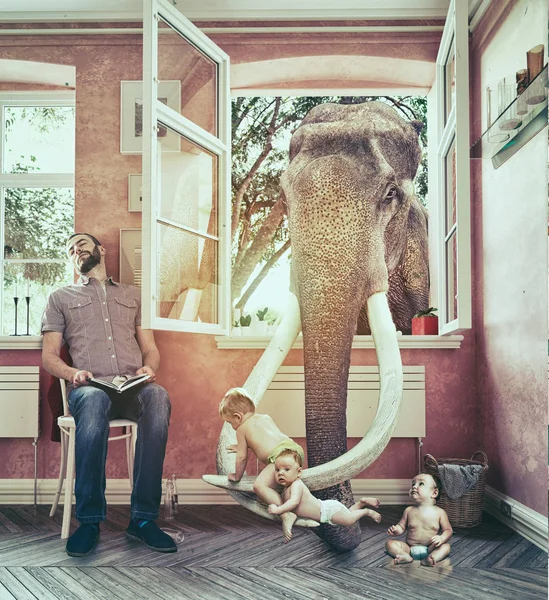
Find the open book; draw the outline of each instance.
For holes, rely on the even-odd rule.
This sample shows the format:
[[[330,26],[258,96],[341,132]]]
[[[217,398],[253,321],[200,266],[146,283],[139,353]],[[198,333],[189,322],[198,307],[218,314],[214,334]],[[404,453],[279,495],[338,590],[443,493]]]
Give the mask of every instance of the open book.
[[[87,381],[92,385],[106,391],[114,391],[118,393],[121,393],[136,385],[140,384],[151,378],[149,374],[140,374],[129,378],[118,385],[114,383],[94,378],[88,378]]]

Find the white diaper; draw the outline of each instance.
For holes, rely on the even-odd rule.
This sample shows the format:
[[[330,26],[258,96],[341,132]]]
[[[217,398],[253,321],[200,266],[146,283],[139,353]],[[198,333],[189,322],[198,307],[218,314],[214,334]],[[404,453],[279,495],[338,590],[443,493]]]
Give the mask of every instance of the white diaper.
[[[342,510],[350,512],[348,508],[340,502],[336,500],[320,500],[321,511],[320,522],[329,524],[334,525],[331,520],[334,515],[338,512]]]

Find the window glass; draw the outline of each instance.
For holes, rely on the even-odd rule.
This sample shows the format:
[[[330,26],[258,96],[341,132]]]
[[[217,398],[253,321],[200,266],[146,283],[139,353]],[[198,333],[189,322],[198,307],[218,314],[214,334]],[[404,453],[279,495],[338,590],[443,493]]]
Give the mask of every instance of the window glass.
[[[168,82],[177,89],[175,96],[167,97],[165,103],[198,126],[210,133],[217,136],[218,132],[217,101],[217,89],[216,85],[217,73],[217,65],[165,21],[159,20],[158,25],[158,64],[159,88],[163,82]]]
[[[170,130],[170,134],[176,136],[180,150],[178,153],[161,154],[161,160],[160,210],[158,214],[160,218],[202,233],[217,236],[218,227],[217,220],[217,178],[218,160],[216,156],[174,132]],[[159,130],[163,126],[159,124]]]
[[[0,95],[0,136],[3,160],[0,175],[0,205],[4,251],[1,259],[0,274],[3,283],[0,295],[0,335],[9,336],[39,335],[41,318],[49,293],[74,281],[74,274],[65,254],[65,241],[74,230],[74,140],[75,116],[74,107],[65,105],[74,98],[67,95],[67,99],[47,100],[52,103],[45,106],[39,93],[34,99],[11,92],[5,96]],[[44,180],[55,181],[55,186],[44,186]]]
[[[448,234],[456,222],[456,182],[455,175],[456,171],[455,154],[455,139],[454,139],[445,158],[445,171],[446,187],[445,210],[445,225],[446,223],[445,235]]]
[[[157,267],[158,279],[156,295],[156,316],[168,319],[217,324],[219,320],[217,305],[218,270],[217,261],[217,241],[194,234],[176,227],[159,223],[157,242]]]
[[[444,122],[446,123],[449,115],[455,103],[455,46],[453,40],[452,41],[446,65],[445,64],[444,75],[445,79],[444,84],[445,105],[444,112]]]
[[[20,335],[40,335],[41,319],[49,294],[56,289],[74,283],[74,272],[69,262],[65,261],[56,263],[40,263],[34,262],[20,263],[4,262],[3,299],[3,304],[2,308],[3,320],[1,335],[5,336]]]
[[[73,107],[4,106],[3,117],[4,134],[3,173],[24,173],[28,172],[47,173],[73,173],[75,157],[75,111]]]

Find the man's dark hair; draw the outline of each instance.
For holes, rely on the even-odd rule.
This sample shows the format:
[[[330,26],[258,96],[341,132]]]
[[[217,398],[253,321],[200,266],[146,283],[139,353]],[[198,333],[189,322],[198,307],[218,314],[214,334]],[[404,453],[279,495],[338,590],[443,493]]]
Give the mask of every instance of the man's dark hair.
[[[84,235],[88,237],[93,241],[96,246],[100,246],[102,245],[100,241],[92,235],[88,233],[82,232],[80,233],[75,233],[73,234],[67,239],[66,244],[73,238],[80,235]]]

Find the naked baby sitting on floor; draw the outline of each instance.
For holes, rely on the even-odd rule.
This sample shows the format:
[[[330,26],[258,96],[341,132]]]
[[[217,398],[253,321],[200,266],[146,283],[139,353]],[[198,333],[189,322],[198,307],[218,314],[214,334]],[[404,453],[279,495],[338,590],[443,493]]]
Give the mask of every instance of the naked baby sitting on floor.
[[[302,461],[300,455],[292,450],[283,450],[276,459],[274,465],[276,482],[284,488],[282,496],[284,503],[280,506],[271,503],[268,508],[269,513],[283,516],[293,510],[298,517],[311,519],[331,525],[351,526],[364,516],[368,516],[378,523],[381,521],[381,515],[367,506],[379,507],[379,500],[375,498],[361,498],[360,501],[348,508],[337,500],[321,500],[315,497],[300,479],[302,471]],[[287,542],[292,537],[285,537]]]
[[[435,504],[441,488],[440,482],[430,474],[422,473],[415,476],[409,494],[415,505],[406,507],[400,522],[388,528],[388,535],[397,536],[407,532],[406,542],[392,539],[386,542],[386,550],[394,559],[394,564],[409,563],[416,559],[421,560],[422,564],[428,566],[433,566],[448,556],[450,552],[450,547],[448,543],[453,533],[447,513]]]

